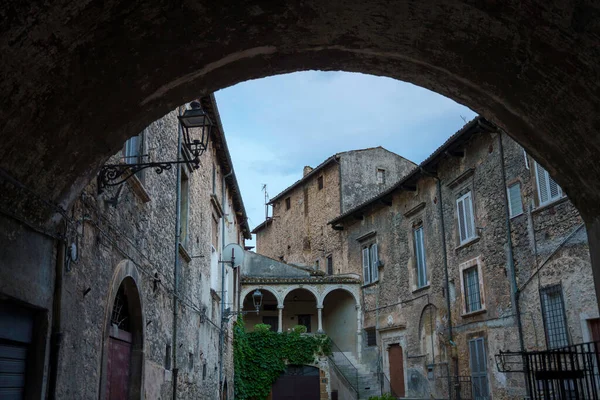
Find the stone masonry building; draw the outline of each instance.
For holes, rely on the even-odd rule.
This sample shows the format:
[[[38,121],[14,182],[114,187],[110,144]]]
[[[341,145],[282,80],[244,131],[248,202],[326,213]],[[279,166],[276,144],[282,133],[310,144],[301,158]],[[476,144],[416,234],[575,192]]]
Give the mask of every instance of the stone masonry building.
[[[542,390],[540,385],[529,386],[522,372],[507,372],[496,364],[501,351],[526,352],[556,348],[600,339],[600,321],[595,296],[586,234],[579,214],[547,172],[505,133],[484,119],[477,117],[463,127],[422,163],[385,189],[328,221],[332,231],[339,235],[339,262],[334,275],[360,278],[360,303],[356,308],[359,346],[345,354],[366,377],[377,377],[377,382],[367,378],[357,380],[355,389],[351,378],[335,380],[335,372],[345,368],[330,368],[331,390],[356,398],[366,398],[375,384],[400,396],[424,398],[470,397],[504,399],[522,398],[531,390]],[[276,292],[285,278],[282,274],[269,280],[243,277],[242,281]],[[342,322],[325,327],[324,332],[336,339],[353,330]],[[260,234],[257,238],[258,251],[262,249]],[[284,246],[270,251],[284,251]],[[270,274],[278,275],[276,266]]]
[[[283,261],[303,266],[311,266],[331,274],[341,271],[343,263],[340,250],[342,237],[339,233],[327,228],[327,222],[347,210],[384,190],[414,167],[414,163],[381,147],[336,153],[314,168],[305,167],[302,178],[271,199],[272,215],[254,229],[252,233],[256,234],[257,252],[266,256]]]
[[[11,372],[0,368],[0,381],[11,379],[11,389],[0,389],[0,398],[118,399],[233,399],[232,334],[228,324],[221,326],[221,304],[236,311],[239,277],[229,266],[225,268],[225,292],[221,288],[221,267],[218,262],[224,246],[229,243],[243,244],[250,235],[244,207],[229,154],[215,99],[212,95],[198,100],[215,125],[197,171],[186,162],[157,174],[151,169],[142,170],[123,184],[107,188],[99,195],[95,181],[86,187],[70,210],[64,212],[65,225],[61,232],[38,232],[55,243],[38,247],[39,254],[32,254],[28,263],[12,263],[20,257],[19,251],[32,239],[31,228],[21,221],[2,215],[3,223],[12,227],[2,239],[0,278],[0,365],[7,356],[16,369]],[[186,107],[180,107],[150,125],[139,135],[127,141],[123,149],[109,160],[108,164],[171,161],[190,156],[184,147],[178,156],[179,116]],[[221,331],[224,335],[222,357],[220,349]],[[45,263],[36,263],[37,259],[50,260]],[[41,200],[40,207],[51,207]]]

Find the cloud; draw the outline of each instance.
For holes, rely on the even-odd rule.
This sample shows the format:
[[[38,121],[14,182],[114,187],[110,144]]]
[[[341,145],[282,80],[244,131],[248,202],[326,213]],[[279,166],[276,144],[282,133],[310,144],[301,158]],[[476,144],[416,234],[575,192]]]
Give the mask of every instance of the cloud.
[[[470,121],[476,114],[467,108],[431,91],[398,80],[354,73],[310,71],[276,76],[242,83],[215,93],[242,194],[253,227],[264,220],[264,195],[261,191],[262,184],[267,184],[271,197],[301,178],[303,165],[315,166],[334,153],[360,148],[382,146],[415,162],[422,161],[465,123],[461,116]]]

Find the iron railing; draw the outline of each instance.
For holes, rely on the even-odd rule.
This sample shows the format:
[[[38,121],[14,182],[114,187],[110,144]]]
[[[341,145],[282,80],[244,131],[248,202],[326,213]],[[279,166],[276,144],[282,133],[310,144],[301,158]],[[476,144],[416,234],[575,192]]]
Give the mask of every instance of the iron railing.
[[[450,400],[472,400],[472,383],[471,376],[452,376],[450,379],[450,385],[449,396]]]
[[[330,339],[331,345],[331,354],[329,355],[330,365],[333,365],[336,370],[341,377],[347,382],[353,392],[355,392],[358,399],[359,383],[358,374],[358,370],[352,363],[344,354],[340,348]]]
[[[600,400],[600,375],[599,371],[600,359],[600,342],[591,342],[542,351],[516,352],[501,352],[495,356],[499,372],[520,372],[525,374],[527,383],[532,399],[555,400]]]

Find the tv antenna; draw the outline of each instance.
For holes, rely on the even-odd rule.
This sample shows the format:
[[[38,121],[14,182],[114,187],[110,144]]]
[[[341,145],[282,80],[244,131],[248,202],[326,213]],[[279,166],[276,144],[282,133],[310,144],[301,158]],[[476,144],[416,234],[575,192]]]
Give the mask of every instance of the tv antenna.
[[[260,189],[264,192],[265,206],[265,222],[268,218],[268,197],[267,188],[267,184],[262,184],[262,189]]]

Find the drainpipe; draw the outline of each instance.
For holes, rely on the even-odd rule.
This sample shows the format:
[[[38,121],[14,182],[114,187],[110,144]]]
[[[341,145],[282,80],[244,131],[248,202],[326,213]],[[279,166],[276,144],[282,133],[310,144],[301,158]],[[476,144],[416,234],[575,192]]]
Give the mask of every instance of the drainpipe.
[[[181,209],[180,205],[181,189],[181,166],[178,164],[176,178],[176,210],[175,233],[174,266],[174,280],[173,303],[173,318],[172,357],[172,368],[173,378],[172,396],[173,400],[177,400],[177,385],[178,379],[177,356],[177,340],[178,298],[179,276],[180,263],[179,260],[179,254],[181,222]],[[182,127],[178,124],[177,160],[181,162],[182,132]],[[179,115],[182,115],[182,109],[180,106],[178,110]]]
[[[220,310],[221,322],[220,326],[221,326],[219,338],[219,394],[222,399],[223,381],[223,370],[224,364],[223,360],[224,346],[225,322],[224,318],[226,285],[225,274],[226,268],[224,262],[221,262],[221,273],[222,277],[221,282],[221,305]],[[221,224],[222,228],[221,253],[221,259],[225,246],[225,232],[226,226],[225,222],[226,212],[226,179],[233,174],[233,167],[230,172],[222,177],[222,195],[221,199],[222,203],[223,213]]]
[[[453,332],[451,306],[449,284],[449,278],[446,241],[445,236],[445,226],[443,210],[443,202],[441,185],[441,181],[438,176],[433,176],[436,181],[436,184],[439,202],[438,208],[440,217],[441,229],[442,249],[445,279],[446,303],[448,315],[448,339],[452,347],[453,345]],[[454,367],[455,375],[458,376],[458,360],[451,355],[454,360]],[[451,385],[452,383],[451,374],[448,372],[448,391],[452,390]]]
[[[66,254],[65,249],[66,243],[61,240],[57,241],[57,257],[55,267],[55,279],[53,299],[52,324],[50,359],[50,366],[49,389],[48,398],[52,400],[56,399],[56,392],[58,369],[58,360],[62,343],[62,331],[61,320],[62,298],[63,273]]]
[[[516,274],[515,270],[510,218],[508,195],[506,187],[506,177],[504,159],[504,154],[502,140],[502,132],[498,130],[498,136],[501,170],[501,176],[504,194],[503,199],[505,214],[505,218],[508,252],[508,271],[510,276],[511,294],[511,301],[513,305],[515,316],[516,314],[520,351],[524,353],[525,349],[519,301],[519,292],[516,279]],[[529,370],[527,362],[525,365],[525,376],[529,376]],[[526,387],[528,397],[530,396],[531,390],[528,383]]]

